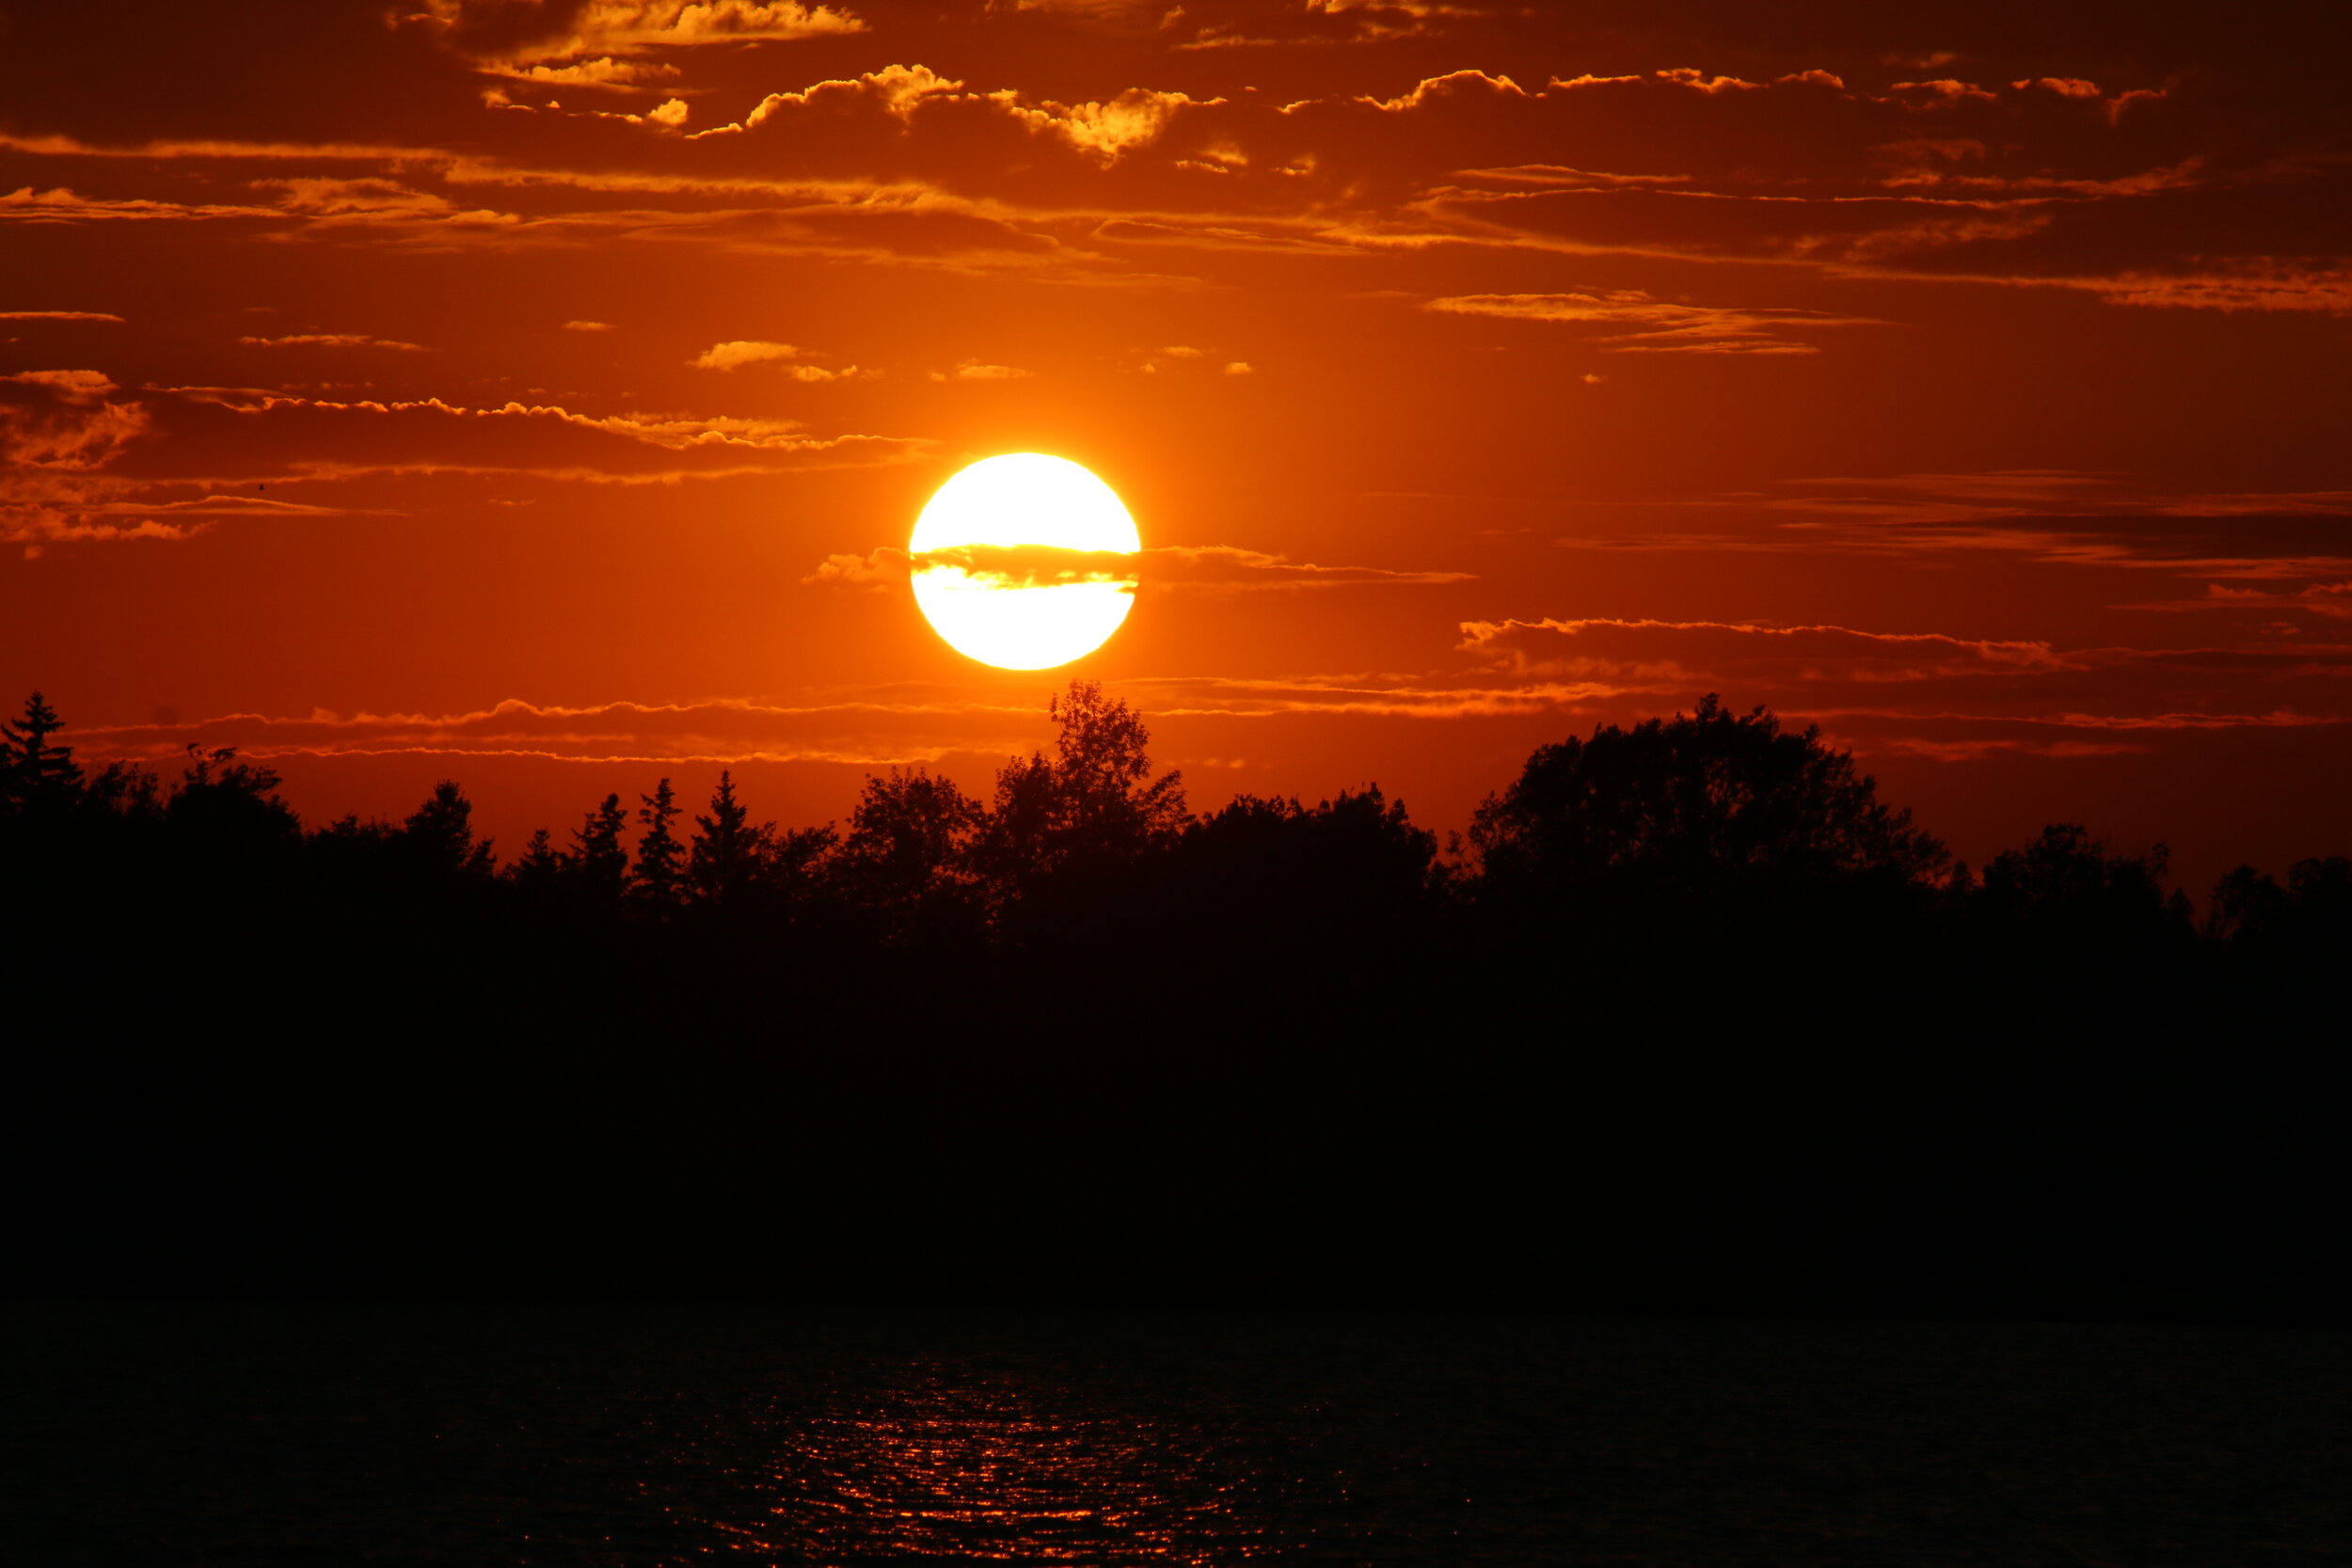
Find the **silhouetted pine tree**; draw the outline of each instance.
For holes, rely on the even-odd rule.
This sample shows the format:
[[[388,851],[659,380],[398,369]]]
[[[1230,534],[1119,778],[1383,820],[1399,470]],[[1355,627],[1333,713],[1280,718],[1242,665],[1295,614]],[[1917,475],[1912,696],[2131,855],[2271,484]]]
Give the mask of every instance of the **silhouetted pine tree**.
[[[489,877],[495,868],[493,850],[490,841],[475,842],[470,825],[471,805],[454,781],[440,781],[432,795],[403,825],[403,841],[410,847],[418,865],[429,874],[455,877]]]
[[[0,784],[7,805],[26,810],[53,810],[72,804],[83,784],[83,771],[72,760],[72,748],[50,745],[50,737],[62,728],[62,721],[38,689],[27,698],[22,719],[0,723],[0,763],[6,767]]]
[[[761,877],[775,831],[773,823],[752,826],[747,809],[739,801],[730,772],[723,771],[712,796],[710,816],[695,816],[697,829],[686,865],[686,889],[696,902],[713,905],[739,904],[752,892]]]
[[[554,847],[549,831],[542,827],[534,832],[521,855],[502,872],[503,878],[531,898],[544,902],[552,899],[564,884],[571,868],[569,857]]]
[[[635,891],[645,905],[659,913],[669,911],[679,903],[683,885],[686,847],[675,835],[675,824],[680,814],[670,779],[660,779],[654,796],[641,796],[642,806],[637,817],[646,830],[638,845],[635,870]]]
[[[621,840],[628,823],[628,814],[617,793],[610,793],[598,806],[588,813],[581,828],[574,832],[574,848],[567,857],[583,898],[592,906],[614,907],[620,904],[628,890],[629,863],[628,849]]]

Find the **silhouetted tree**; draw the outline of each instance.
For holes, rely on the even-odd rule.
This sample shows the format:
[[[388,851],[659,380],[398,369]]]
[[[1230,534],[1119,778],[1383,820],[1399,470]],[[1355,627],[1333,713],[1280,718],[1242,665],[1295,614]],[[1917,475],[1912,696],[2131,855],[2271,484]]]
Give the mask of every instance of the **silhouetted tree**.
[[[2213,892],[2203,930],[2207,938],[2244,957],[2309,965],[2352,955],[2352,860],[2342,857],[2302,859],[2290,868],[2286,887],[2250,866],[2241,865],[2224,876]]]
[[[1302,971],[1359,977],[1426,946],[1443,905],[1444,881],[1435,835],[1411,824],[1402,801],[1391,802],[1374,785],[1305,806],[1298,800],[1244,795],[1187,826],[1170,857],[1161,896],[1169,918],[1183,926],[1165,940],[1186,950],[1188,964],[1263,970],[1295,988]]]
[[[0,806],[49,812],[73,804],[83,783],[83,771],[72,760],[72,748],[52,745],[49,738],[62,729],[62,721],[38,689],[27,698],[22,718],[0,723]]]
[[[2051,824],[2025,847],[2001,853],[1987,866],[1980,894],[1992,906],[2015,918],[2031,921],[2069,919],[2101,911],[2153,915],[2167,908],[2163,881],[2169,850],[2161,842],[2137,854],[2113,852],[2078,824]]]
[[[456,783],[445,780],[437,784],[433,795],[403,823],[402,837],[410,849],[414,863],[428,875],[484,879],[493,874],[495,860],[490,841],[475,842],[470,824],[471,805]]]
[[[1515,783],[1479,806],[1470,834],[1486,896],[1545,899],[1606,879],[1671,897],[1748,887],[1868,879],[1899,886],[1922,885],[1947,859],[1941,844],[1876,799],[1874,780],[1855,772],[1849,753],[1826,747],[1817,727],[1790,736],[1764,707],[1736,716],[1709,693],[1692,714],[1625,728],[1597,726],[1591,738],[1538,747]]]
[[[1073,681],[1067,692],[1049,701],[1049,714],[1059,726],[1054,768],[1065,852],[1077,855],[1127,855],[1169,841],[1188,819],[1180,772],[1173,769],[1153,779],[1147,748],[1151,736],[1141,719],[1123,699],[1105,699],[1099,682]]]
[[[2244,863],[2225,874],[2212,890],[2202,930],[2207,939],[2223,943],[2259,943],[2272,936],[2289,910],[2288,895],[2273,878]]]
[[[1989,928],[2050,973],[2079,969],[2086,964],[2113,965],[2127,958],[2153,964],[2185,960],[2195,940],[2187,899],[2176,893],[2168,896],[2163,883],[2169,854],[2162,843],[2137,854],[2113,852],[2078,824],[2052,824],[2026,847],[1998,854],[1988,865],[1976,901],[1979,929]]]
[[[865,907],[907,918],[935,903],[965,901],[971,887],[970,857],[972,839],[983,814],[951,779],[918,768],[893,768],[885,777],[867,776],[839,855],[838,874],[850,898]]]
[[[1253,894],[1279,896],[1311,888],[1311,897],[1373,921],[1425,904],[1438,875],[1436,834],[1411,825],[1403,801],[1388,802],[1377,785],[1343,791],[1309,808],[1297,800],[1240,795],[1225,807],[1186,825],[1181,852],[1218,882],[1231,885],[1236,903],[1248,902]]]
[[[840,834],[832,824],[822,826],[781,831],[769,844],[765,879],[775,909],[787,914],[818,898],[825,884],[827,870],[840,845]]]
[[[1050,700],[1048,712],[1060,728],[1052,760],[1040,753],[1009,762],[998,774],[994,802],[985,817],[976,847],[976,861],[1001,898],[1016,895],[1038,878],[1075,867],[1099,873],[1112,864],[1171,844],[1188,819],[1180,771],[1152,777],[1148,728],[1123,699],[1105,699],[1099,682],[1073,680],[1067,691]]]
[[[555,847],[549,831],[544,827],[534,832],[522,853],[501,872],[502,877],[527,897],[540,903],[553,902],[568,883],[573,869],[569,856]]]
[[[2296,917],[2318,929],[2339,936],[2352,934],[2352,857],[2333,856],[2300,860],[2289,869],[2289,891]]]
[[[751,825],[747,809],[738,800],[730,771],[723,771],[712,796],[710,815],[695,816],[698,831],[691,844],[686,868],[686,887],[694,900],[707,905],[733,905],[751,895],[766,868],[775,831],[774,824]]]
[[[674,824],[680,814],[669,778],[660,779],[654,796],[641,796],[640,822],[646,829],[638,845],[635,870],[635,890],[644,902],[657,912],[668,911],[679,902],[683,887],[686,848],[675,834]]]
[[[615,907],[623,900],[628,887],[629,859],[623,838],[629,817],[618,793],[612,793],[587,815],[582,827],[574,832],[574,847],[568,859],[583,897],[593,906]]]
[[[160,778],[151,768],[133,764],[113,761],[88,779],[82,794],[86,808],[130,820],[142,820],[161,817],[165,799]]]
[[[224,859],[264,844],[275,845],[299,840],[299,820],[276,792],[280,781],[272,768],[238,761],[234,748],[205,750],[192,744],[188,748],[190,760],[165,804],[167,819],[184,842],[200,842],[216,856]]]

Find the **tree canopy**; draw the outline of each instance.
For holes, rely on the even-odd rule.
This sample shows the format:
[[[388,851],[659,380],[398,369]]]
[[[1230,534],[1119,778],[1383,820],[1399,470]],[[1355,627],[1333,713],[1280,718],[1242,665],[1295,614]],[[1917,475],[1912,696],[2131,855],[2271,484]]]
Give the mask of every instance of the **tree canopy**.
[[[1922,884],[1948,860],[1943,845],[1912,823],[1910,813],[1879,802],[1873,778],[1856,772],[1850,754],[1825,745],[1817,727],[1788,734],[1764,707],[1735,715],[1710,693],[1692,712],[1632,726],[1598,725],[1591,736],[1537,748],[1516,781],[1479,806],[1469,835],[1482,879],[1488,888],[1514,895],[1548,896],[1607,880],[1684,895],[1740,884],[1867,878]]]

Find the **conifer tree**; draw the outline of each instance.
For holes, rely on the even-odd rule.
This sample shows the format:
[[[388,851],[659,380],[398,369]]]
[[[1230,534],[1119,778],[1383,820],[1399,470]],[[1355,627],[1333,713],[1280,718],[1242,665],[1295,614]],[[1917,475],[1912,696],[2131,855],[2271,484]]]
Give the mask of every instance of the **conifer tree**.
[[[730,903],[740,899],[758,879],[774,830],[773,824],[750,825],[747,809],[738,800],[730,772],[723,771],[711,800],[711,815],[695,816],[698,831],[691,847],[686,875],[691,896],[702,903]]]
[[[561,885],[569,865],[569,856],[554,847],[549,831],[544,827],[534,832],[522,853],[502,874],[513,885],[536,896],[547,896]]]
[[[627,892],[629,856],[621,840],[629,817],[617,793],[610,793],[599,806],[588,813],[582,827],[573,833],[575,847],[568,858],[584,894],[591,901],[616,905]]]
[[[675,834],[674,824],[681,814],[669,778],[660,780],[654,796],[641,796],[642,807],[637,816],[646,831],[638,844],[635,874],[637,895],[657,911],[666,911],[677,904],[682,891],[686,848]]]
[[[475,842],[470,825],[471,805],[454,781],[437,783],[432,797],[404,822],[403,836],[416,850],[421,863],[434,872],[464,876],[489,876],[495,867],[491,842]]]
[[[63,727],[61,720],[38,689],[27,698],[22,719],[0,723],[0,765],[6,768],[0,785],[8,805],[23,808],[53,807],[71,803],[78,795],[83,780],[82,770],[72,759],[72,748],[50,745],[48,738]]]

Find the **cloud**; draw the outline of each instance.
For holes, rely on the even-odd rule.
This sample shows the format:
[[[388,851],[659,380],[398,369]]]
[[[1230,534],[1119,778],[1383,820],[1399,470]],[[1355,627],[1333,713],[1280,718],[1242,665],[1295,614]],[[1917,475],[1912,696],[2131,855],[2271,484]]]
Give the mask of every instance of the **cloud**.
[[[439,399],[343,401],[237,389],[180,388],[188,400],[249,417],[287,414],[305,418],[394,421],[416,436],[419,449],[464,436],[468,448],[487,452],[511,451],[528,434],[573,440],[612,438],[629,445],[725,460],[832,451],[844,445],[868,444],[901,451],[930,445],[920,438],[857,436],[818,436],[801,421],[783,419],[633,412],[594,417],[551,404],[527,404],[515,400],[498,406],[468,406]],[[501,471],[497,464],[485,467],[452,460],[446,471]],[[436,466],[430,456],[421,459],[428,469]]]
[[[1392,97],[1353,93],[1288,103],[1135,87],[1076,105],[1005,88],[982,93],[918,63],[766,96],[743,119],[683,138],[704,151],[632,169],[594,158],[572,167],[517,167],[486,153],[338,143],[154,142],[110,150],[55,136],[5,138],[45,155],[294,160],[371,158],[409,178],[273,184],[276,210],[151,201],[54,202],[37,221],[261,216],[301,231],[380,228],[414,244],[509,248],[612,236],[986,271],[1022,269],[1074,280],[1145,279],[1112,245],[1335,254],[1449,246],[1702,257],[1767,257],[1806,266],[2089,287],[2116,302],[2238,309],[2335,309],[2327,277],[2242,276],[2223,255],[2194,270],[2174,264],[2183,222],[2142,223],[2138,246],[2090,270],[2063,241],[2095,210],[2228,185],[2211,158],[2179,149],[2118,168],[2114,141],[2146,135],[2136,113],[2111,127],[2094,104],[2042,88],[2000,92],[1984,123],[1923,123],[1953,112],[1848,88],[1818,69],[1756,83],[1679,70],[1552,81],[1534,91],[1510,78],[1470,71],[1425,78]],[[1606,348],[1613,353],[1806,353],[1814,345],[1785,317],[1742,336],[1721,318],[1656,321]],[[516,213],[466,208],[459,187],[486,183],[532,194],[568,186],[599,198],[561,211],[518,194]],[[1177,166],[1220,170],[1213,207],[1200,180],[1163,189]],[[990,122],[1064,153],[1025,157]],[[1559,144],[1590,150],[1573,166],[1528,156]],[[750,134],[767,141],[755,168],[728,148]],[[1931,148],[1986,148],[1961,166]],[[628,211],[601,198],[626,190],[648,198]]]
[[[542,62],[636,55],[650,50],[807,39],[864,32],[866,24],[846,8],[785,0],[596,0],[559,6],[517,5],[497,0],[423,0],[423,10],[406,19],[433,29],[449,45],[493,72],[510,75]]]
[[[936,760],[957,752],[1000,757],[1028,748],[1028,736],[1009,733],[1009,721],[1034,721],[1034,704],[1013,705],[898,693],[796,704],[721,697],[561,705],[509,699],[483,708],[461,711],[313,711],[282,716],[242,711],[170,723],[76,726],[81,753],[93,759],[160,760],[183,756],[186,746],[231,745],[250,759],[399,755],[516,757],[603,764],[809,762],[872,768]]]
[[[1143,355],[1139,362],[1131,365],[1134,372],[1148,375],[1196,373],[1212,373],[1233,377],[1246,377],[1257,373],[1254,366],[1244,360],[1224,358],[1204,349],[1181,344],[1166,346]]]
[[[1440,3],[1437,0],[1307,0],[1295,5],[1270,6],[1251,0],[1189,0],[1188,5],[1133,8],[1156,16],[1156,29],[1181,51],[1313,47],[1324,48],[1440,35],[1453,24],[1488,14],[1485,8]],[[1117,5],[1120,0],[1055,0],[1056,4],[1073,8],[1097,4]],[[1039,0],[1016,0],[1025,8]]]
[[[1232,546],[1171,546],[1147,547],[1142,553],[1148,585],[1208,591],[1290,590],[1373,586],[1442,585],[1476,580],[1474,574],[1454,571],[1330,565],[1293,561],[1285,555]]]
[[[136,198],[88,198],[62,185],[42,192],[28,184],[0,195],[0,222],[67,224],[103,222],[203,221],[238,218],[273,218],[281,215],[272,208],[212,203],[185,203]],[[0,148],[11,138],[0,136]]]
[[[1504,75],[1491,75],[1476,69],[1467,69],[1421,80],[1407,92],[1385,101],[1362,95],[1356,102],[1381,112],[1394,114],[1420,110],[1437,101],[1461,94],[1476,94],[1502,98],[1526,99],[1529,95],[1514,79]]]
[[[251,182],[254,189],[278,191],[278,204],[283,211],[308,217],[337,217],[355,214],[414,216],[438,216],[450,211],[453,205],[444,198],[422,192],[388,179],[313,176],[261,179]]]
[[[2352,492],[2331,490],[2216,494],[2163,489],[2126,475],[2026,469],[1788,481],[1785,486],[1806,493],[1772,498],[1725,498],[1724,507],[1798,515],[1804,520],[1780,523],[1786,543],[1747,546],[1919,556],[2000,553],[2078,566],[2160,572],[2196,580],[2213,578],[2281,581],[2341,576],[2352,569],[2339,520],[2352,515]]]
[[[129,394],[97,371],[52,371],[0,376],[0,539],[34,546],[56,542],[190,538],[220,521],[400,514],[340,498],[299,499],[286,490],[385,479],[500,478],[555,483],[658,485],[904,461],[930,450],[922,438],[816,434],[793,420],[644,413],[588,416],[547,404],[474,408],[437,400],[345,402],[234,388],[151,388]]]
[[[125,318],[111,313],[72,310],[0,310],[0,321],[46,321],[103,323],[121,324]]]
[[[262,142],[232,138],[159,138],[119,144],[97,143],[60,134],[27,135],[0,131],[0,150],[44,157],[65,157],[139,162],[200,161],[351,161],[396,165],[410,164],[439,165],[450,161],[454,155],[443,149],[419,145],[321,142]]]
[[[240,388],[150,388],[130,395],[99,371],[62,370],[0,375],[0,537],[17,543],[188,538],[218,519],[342,515],[367,509],[243,493],[250,482],[328,483],[373,476],[514,475],[561,483],[659,483],[777,471],[782,467],[904,460],[929,445],[907,437],[816,435],[793,420],[641,413],[591,417],[547,404],[472,408],[437,399],[345,402]],[[267,460],[243,479],[221,476],[211,454],[252,450],[237,423],[273,420],[283,427],[262,450],[301,454]],[[120,471],[120,458],[151,442],[135,476]]]
[[[116,400],[119,388],[102,372],[88,370],[56,370],[0,374],[0,466],[53,470],[88,470],[106,466],[150,428],[148,410],[135,403]]]
[[[928,101],[965,102],[964,82],[945,77],[924,65],[893,65],[849,79],[828,79],[803,89],[770,93],[739,120],[694,134],[691,139],[701,140],[739,135],[803,112],[845,108],[864,101],[903,125],[911,122],[916,110]]]
[[[1036,133],[1048,134],[1108,166],[1123,155],[1156,139],[1184,107],[1222,103],[1222,99],[1197,101],[1183,93],[1130,87],[1107,102],[1064,104],[1048,100],[1033,105],[1023,102],[1020,94],[1009,90],[985,95]]]
[[[1294,716],[1368,716],[1438,721],[1572,713],[1631,695],[1624,687],[1599,682],[1537,682],[1505,685],[1470,684],[1435,678],[1417,684],[1406,677],[1300,675],[1276,678],[1198,676],[1143,677],[1124,684],[1154,692],[1147,706],[1154,718],[1276,719]]]
[[[714,344],[689,363],[694,368],[723,371],[731,371],[746,365],[789,360],[797,357],[799,351],[793,345],[763,341],[730,341]]]
[[[1538,163],[1495,167],[1453,170],[1453,178],[1474,180],[1482,182],[1556,189],[1640,189],[1685,185],[1693,180],[1689,174],[1624,174],[1584,170],[1558,165]]]
[[[145,518],[118,520],[119,509],[105,504],[119,489],[103,471],[151,431],[151,415],[143,404],[116,396],[121,389],[103,373],[87,370],[54,370],[0,374],[0,540],[22,545],[28,559],[39,556],[48,542],[185,538],[195,530]]]
[[[804,584],[879,590],[904,586],[912,576],[936,571],[950,572],[1006,590],[1106,582],[1134,587],[1139,557],[1134,552],[1090,551],[1039,545],[994,546],[968,545],[913,553],[894,546],[880,546],[865,556],[834,553],[801,581]]]
[[[1461,572],[1327,565],[1292,561],[1284,555],[1232,546],[1151,546],[1138,552],[1089,552],[1040,546],[965,546],[914,555],[895,546],[882,546],[864,555],[833,554],[802,582],[863,589],[884,589],[905,583],[913,571],[932,567],[952,568],[996,578],[1006,586],[1028,587],[1084,581],[1139,581],[1147,591],[1226,592],[1454,584],[1475,580],[1474,575]]]
[[[1871,749],[1880,753],[1916,757],[1946,763],[1978,762],[1997,754],[2021,755],[2062,759],[2143,754],[2151,750],[2149,746],[2117,741],[2098,742],[2002,737],[1943,739],[1901,736],[1876,740]]]
[[[1940,76],[1873,89],[1847,64],[1740,77],[1682,66],[1546,80],[1465,70],[1279,103],[1269,95],[1128,88],[1076,103],[967,84],[915,62],[767,96],[741,120],[691,136],[645,137],[625,160],[581,144],[572,167],[523,167],[489,151],[359,143],[167,139],[103,147],[56,135],[0,136],[28,156],[241,163],[367,160],[380,166],[358,182],[272,182],[275,209],[182,199],[80,197],[65,186],[0,198],[0,216],[33,222],[253,219],[287,237],[373,228],[421,246],[577,245],[606,237],[1100,281],[1145,279],[1129,262],[1135,245],[1331,254],[1438,250],[1770,260],[1823,272],[2082,289],[2119,308],[2348,313],[2347,259],[2317,215],[2342,204],[2343,161],[2272,138],[2220,135],[2208,100],[2156,80],[2110,83],[2060,73],[1978,85]],[[834,33],[865,25],[850,9],[819,6],[437,3],[429,23],[469,58],[603,89],[640,91],[685,44]],[[1625,322],[1601,352],[1692,355],[1804,355],[1835,318],[1717,311]],[[1478,6],[1288,7],[1263,28],[1337,41],[1371,20],[1470,25]],[[1272,13],[1204,3],[1135,18],[1165,46]],[[508,187],[519,213],[468,208],[463,186]],[[687,95],[628,119],[680,131]],[[1454,283],[1453,299],[1534,297],[1479,293],[1475,276]],[[596,196],[564,207],[547,195],[564,186]],[[624,190],[644,198],[627,210],[605,198]],[[1620,309],[1615,289],[1579,291]]]
[[[493,61],[483,66],[484,72],[535,85],[622,90],[650,82],[673,80],[679,74],[676,67],[637,60],[619,60],[607,56],[561,66],[538,65],[525,66]]]
[[[1638,327],[1642,330],[1603,334],[1593,339],[1605,352],[1764,355],[1812,355],[1818,347],[1785,335],[1795,330],[1880,324],[1868,319],[1809,309],[1700,307],[1658,301],[1641,291],[1620,291],[1598,293],[1483,294],[1432,298],[1422,308],[1438,312],[1545,322]]]
[[[1137,579],[1137,552],[1090,551],[1040,545],[969,545],[921,551],[908,557],[908,568],[914,576],[944,571],[999,589],[1011,590],[1087,584],[1115,584],[1132,591]]]
[[[1037,372],[1022,368],[966,359],[959,363],[951,372],[931,372],[930,379],[934,381],[953,380],[997,382],[1032,378]]]
[[[362,334],[328,334],[310,333],[272,337],[246,335],[238,338],[239,343],[266,347],[283,347],[380,348],[409,352],[424,352],[420,344],[399,341],[380,339]]]
[[[1984,675],[2039,674],[2083,668],[2043,641],[1966,638],[1942,633],[1875,632],[1833,625],[1775,625],[1748,622],[1597,618],[1463,622],[1461,649],[1523,674],[1570,674],[1589,678],[1677,684],[1839,681],[1878,684]]]
[[[562,325],[562,330],[582,333],[598,333],[615,330],[612,324],[583,319],[567,321]]]
[[[882,372],[851,365],[838,370],[817,365],[798,362],[803,352],[792,345],[760,341],[731,341],[715,344],[688,363],[694,368],[729,372],[748,366],[771,365],[793,380],[812,383],[874,377]]]
[[[803,585],[818,585],[882,591],[907,583],[911,569],[911,558],[906,550],[883,546],[864,556],[848,553],[833,553],[809,575],[800,579]]]
[[[2004,755],[2084,758],[2144,750],[2160,735],[2253,728],[2305,728],[2352,723],[2342,698],[2352,674],[2352,647],[2284,641],[2234,647],[2058,647],[2043,640],[1732,621],[1595,617],[1464,621],[1461,649],[1496,673],[1522,685],[1581,685],[1628,697],[1685,702],[1708,689],[1768,705],[1788,719],[1836,727],[1838,743],[1864,752],[1960,763]]]
[[[2234,260],[2222,268],[2199,272],[2164,273],[2150,271],[2069,280],[2112,304],[2151,309],[2202,309],[2225,312],[2305,312],[2341,316],[2352,314],[2352,267],[2313,263],[2290,258],[2249,257]]]

